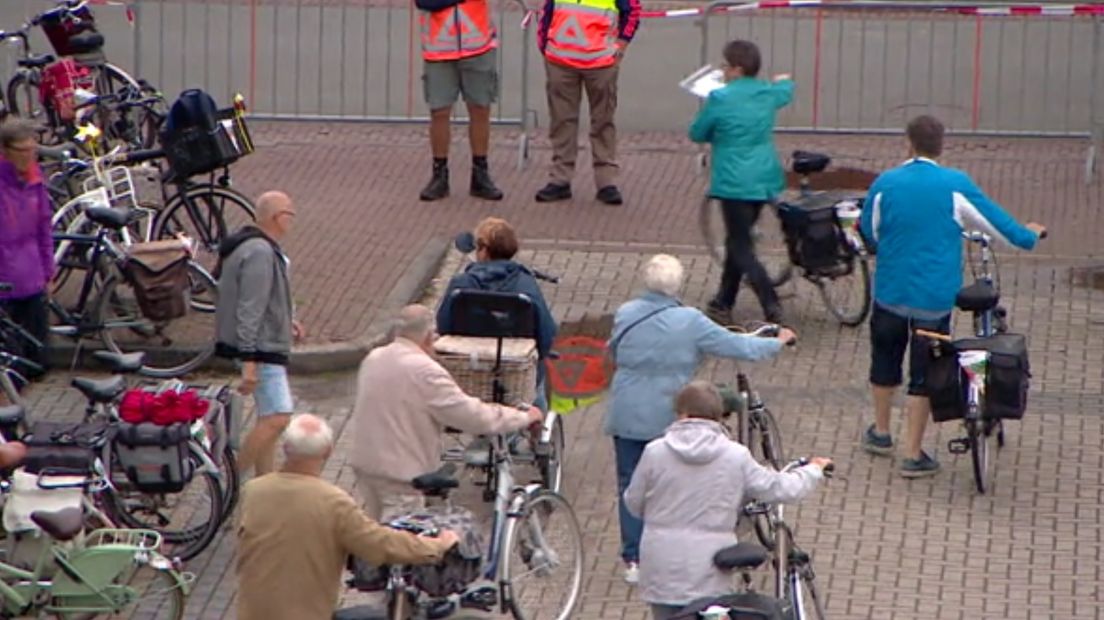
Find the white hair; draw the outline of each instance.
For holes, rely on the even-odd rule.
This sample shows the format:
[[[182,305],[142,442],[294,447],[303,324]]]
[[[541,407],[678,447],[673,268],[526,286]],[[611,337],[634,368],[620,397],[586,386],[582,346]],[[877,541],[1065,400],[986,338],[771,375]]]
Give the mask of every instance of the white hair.
[[[424,340],[435,327],[435,317],[431,310],[423,305],[413,304],[403,308],[394,322],[391,331],[393,337],[400,336],[418,342]]]
[[[643,269],[643,276],[645,287],[650,291],[673,297],[677,295],[683,286],[684,270],[682,265],[676,257],[665,254],[659,254],[652,257],[645,265]]]
[[[297,414],[292,416],[283,434],[284,452],[288,457],[315,458],[324,457],[332,448],[334,444],[334,436],[333,431],[329,424],[321,418],[312,414]]]

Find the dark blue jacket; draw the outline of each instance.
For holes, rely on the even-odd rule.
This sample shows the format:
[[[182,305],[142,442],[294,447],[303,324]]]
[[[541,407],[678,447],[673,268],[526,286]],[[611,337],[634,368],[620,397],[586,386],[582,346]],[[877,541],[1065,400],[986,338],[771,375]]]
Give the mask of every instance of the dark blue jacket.
[[[556,325],[536,280],[526,267],[512,260],[495,260],[470,264],[463,273],[456,275],[450,280],[437,314],[437,327],[440,334],[449,334],[452,327],[451,308],[449,302],[452,291],[459,289],[472,289],[525,294],[532,300],[536,314],[535,321],[538,352],[541,359],[546,359],[550,350],[557,331]]]

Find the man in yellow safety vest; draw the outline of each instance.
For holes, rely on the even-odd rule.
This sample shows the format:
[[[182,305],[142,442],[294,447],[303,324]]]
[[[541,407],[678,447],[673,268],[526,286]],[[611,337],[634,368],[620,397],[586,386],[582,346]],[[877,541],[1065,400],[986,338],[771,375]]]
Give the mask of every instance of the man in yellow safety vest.
[[[616,184],[617,170],[615,114],[617,97],[617,80],[621,58],[640,24],[641,0],[545,0],[538,31],[538,42],[546,61],[547,89],[553,157],[549,183],[536,194],[538,203],[571,199],[571,182],[576,162],[579,109],[584,89],[590,105],[592,154],[598,201],[611,205],[621,205],[623,198]]]

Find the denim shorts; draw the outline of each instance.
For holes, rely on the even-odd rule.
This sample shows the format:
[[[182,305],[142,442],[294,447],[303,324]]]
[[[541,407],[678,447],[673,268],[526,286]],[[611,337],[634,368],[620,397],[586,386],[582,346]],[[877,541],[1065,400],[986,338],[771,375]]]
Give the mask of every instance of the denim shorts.
[[[903,377],[902,367],[906,349],[909,354],[909,372],[908,395],[925,396],[924,381],[928,360],[930,345],[928,339],[915,336],[914,331],[918,329],[946,333],[950,332],[950,314],[935,320],[907,318],[889,311],[875,303],[870,320],[871,352],[870,383],[877,386],[894,387],[901,385]]]
[[[294,407],[286,367],[274,364],[258,363],[258,382],[254,392],[254,397],[258,416],[266,416],[276,414],[291,414]]]

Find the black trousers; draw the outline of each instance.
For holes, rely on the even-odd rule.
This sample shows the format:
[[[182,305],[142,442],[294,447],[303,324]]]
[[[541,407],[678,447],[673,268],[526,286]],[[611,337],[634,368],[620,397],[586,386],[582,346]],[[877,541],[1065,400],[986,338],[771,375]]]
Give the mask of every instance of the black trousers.
[[[752,230],[762,211],[763,203],[739,200],[725,200],[720,203],[727,233],[725,262],[719,290],[713,302],[716,307],[731,308],[735,303],[741,280],[746,276],[765,314],[771,316],[777,313],[780,307],[779,300],[766,270],[755,255]]]
[[[43,347],[39,347],[18,336],[11,338],[11,343],[0,343],[15,347],[12,353],[23,357],[46,367],[46,355],[45,346],[49,331],[47,297],[44,292],[30,297],[0,300],[0,306],[8,315],[13,322],[22,328],[41,343]]]

